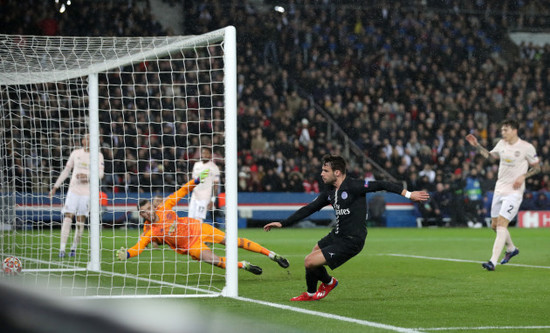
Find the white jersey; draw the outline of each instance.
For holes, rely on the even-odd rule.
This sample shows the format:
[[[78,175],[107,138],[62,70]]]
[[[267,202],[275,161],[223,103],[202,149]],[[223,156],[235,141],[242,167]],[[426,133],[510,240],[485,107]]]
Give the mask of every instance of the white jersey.
[[[84,196],[90,196],[89,185],[90,163],[90,152],[81,148],[81,149],[77,149],[72,152],[64,169],[55,183],[54,187],[59,188],[65,179],[68,177],[72,169],[72,174],[69,187],[69,191],[77,195]],[[99,178],[102,179],[104,174],[104,158],[102,153],[99,153]],[[88,176],[84,179],[78,179],[77,174],[84,174]]]
[[[209,174],[207,178],[200,184],[196,186],[192,193],[192,199],[199,200],[210,200],[212,193],[212,188],[215,183],[218,184],[220,181],[220,172],[218,167],[213,161],[209,161],[205,163],[203,161],[199,161],[194,164],[192,174],[193,179],[199,177],[200,173],[205,170],[209,168]]]
[[[518,194],[523,195],[525,184],[522,184],[521,188],[515,189],[513,188],[513,184],[517,178],[527,172],[530,164],[538,163],[539,161],[536,151],[533,145],[525,141],[520,139],[511,145],[501,139],[490,153],[499,156],[500,160],[499,167],[498,176],[494,192],[499,195]]]

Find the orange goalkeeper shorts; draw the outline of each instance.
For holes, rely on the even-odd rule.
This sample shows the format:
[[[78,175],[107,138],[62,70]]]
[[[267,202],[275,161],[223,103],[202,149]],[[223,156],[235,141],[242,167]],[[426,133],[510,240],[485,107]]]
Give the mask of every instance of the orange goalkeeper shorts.
[[[200,260],[202,251],[205,250],[210,250],[210,247],[206,245],[206,242],[218,244],[222,243],[225,239],[225,233],[222,231],[206,223],[201,223],[201,234],[196,240],[189,248],[188,253],[192,258],[196,260]]]

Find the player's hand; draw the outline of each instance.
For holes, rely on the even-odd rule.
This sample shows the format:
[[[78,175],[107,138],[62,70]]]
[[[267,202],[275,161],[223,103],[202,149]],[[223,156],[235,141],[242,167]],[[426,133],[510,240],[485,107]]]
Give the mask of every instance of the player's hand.
[[[466,139],[471,145],[475,147],[476,146],[478,145],[478,141],[476,137],[474,135],[470,134],[469,134],[465,137]]]
[[[122,248],[117,251],[117,256],[119,260],[123,261],[127,260],[127,251],[124,247],[120,247]]]
[[[55,194],[57,190],[57,188],[53,187],[49,193],[49,198],[52,199]]]
[[[520,175],[514,182],[513,185],[513,189],[516,190],[520,189],[523,184],[524,184],[525,180],[525,176],[524,175]]]
[[[427,201],[430,197],[429,193],[425,191],[413,191],[412,193],[411,191],[411,195],[410,199],[414,201]]]
[[[272,222],[267,224],[263,227],[266,232],[270,231],[273,228],[281,228],[282,226],[283,225],[279,222]]]

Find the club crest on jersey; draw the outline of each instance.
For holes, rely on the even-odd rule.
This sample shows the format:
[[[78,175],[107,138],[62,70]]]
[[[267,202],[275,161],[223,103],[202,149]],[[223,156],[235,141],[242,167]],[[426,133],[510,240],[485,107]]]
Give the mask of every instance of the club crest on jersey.
[[[364,187],[368,188],[369,186],[369,181],[367,180],[365,180]]]
[[[519,151],[515,151],[514,155],[515,157],[519,157],[520,156],[520,152]]]
[[[345,190],[344,192],[342,192],[341,197],[343,200],[344,198],[344,200],[348,198],[348,194]]]

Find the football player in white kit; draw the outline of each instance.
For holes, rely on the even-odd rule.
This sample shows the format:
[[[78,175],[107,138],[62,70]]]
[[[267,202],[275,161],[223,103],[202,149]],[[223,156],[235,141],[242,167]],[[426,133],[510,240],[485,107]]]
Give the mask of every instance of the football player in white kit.
[[[505,255],[499,264],[504,264],[519,253],[519,249],[513,244],[508,228],[508,224],[517,214],[522,200],[525,187],[525,179],[537,174],[541,171],[540,162],[535,149],[533,145],[518,137],[518,122],[514,120],[505,120],[501,126],[501,132],[502,138],[490,152],[481,146],[474,135],[470,134],[466,136],[466,140],[473,146],[477,148],[481,155],[487,158],[499,159],[499,169],[497,181],[495,187],[491,210],[492,229],[496,231],[496,238],[494,242],[491,259],[487,262],[482,264],[482,267],[493,272],[503,249],[506,245]]]
[[[218,187],[220,180],[220,172],[218,167],[212,159],[212,152],[210,147],[202,147],[201,150],[200,161],[196,162],[193,167],[192,176],[193,179],[198,177],[205,170],[210,169],[208,177],[193,190],[190,201],[188,217],[189,217],[202,221],[206,218],[207,211],[211,209],[216,199],[216,196],[218,192]]]
[[[89,212],[90,193],[89,186],[90,160],[89,143],[89,135],[87,134],[82,137],[82,148],[73,150],[65,167],[53,187],[49,193],[50,200],[66,178],[70,175],[72,169],[72,174],[64,206],[62,211],[63,215],[59,257],[61,258],[65,257],[66,244],[70,233],[73,218],[76,214],[76,228],[69,256],[75,256],[78,245],[84,229],[86,217],[88,216]],[[104,174],[104,158],[101,152],[99,154],[99,178],[102,179]]]

